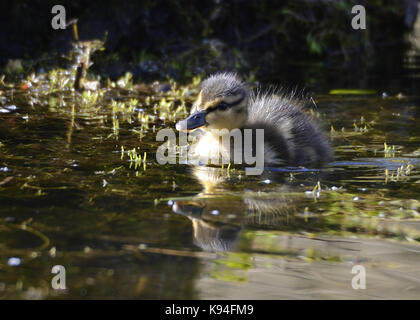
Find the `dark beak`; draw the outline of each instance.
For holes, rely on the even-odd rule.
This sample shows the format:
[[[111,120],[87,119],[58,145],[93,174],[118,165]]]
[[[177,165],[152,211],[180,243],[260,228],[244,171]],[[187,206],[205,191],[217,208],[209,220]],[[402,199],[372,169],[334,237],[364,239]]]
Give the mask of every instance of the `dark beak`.
[[[198,202],[196,204],[193,200],[193,202],[179,201],[175,201],[172,206],[172,209],[174,213],[195,218],[201,218],[201,214],[202,214],[205,207],[206,206]]]
[[[207,124],[205,119],[206,115],[206,111],[199,111],[192,114],[187,118],[181,121],[176,124],[176,129],[179,131],[187,131],[187,132],[198,128],[203,126]]]

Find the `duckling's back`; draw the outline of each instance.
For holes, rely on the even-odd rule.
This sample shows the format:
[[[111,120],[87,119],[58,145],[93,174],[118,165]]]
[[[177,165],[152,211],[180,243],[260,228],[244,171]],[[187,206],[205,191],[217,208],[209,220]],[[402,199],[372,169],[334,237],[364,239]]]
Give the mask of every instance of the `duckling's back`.
[[[248,107],[248,118],[246,127],[253,129],[264,129],[265,147],[266,153],[270,159],[265,162],[280,163],[295,166],[314,164],[319,164],[331,160],[332,156],[332,150],[329,145],[328,141],[319,128],[314,118],[304,112],[304,101],[298,99],[292,94],[285,94],[280,92],[262,93],[261,92],[251,95]]]

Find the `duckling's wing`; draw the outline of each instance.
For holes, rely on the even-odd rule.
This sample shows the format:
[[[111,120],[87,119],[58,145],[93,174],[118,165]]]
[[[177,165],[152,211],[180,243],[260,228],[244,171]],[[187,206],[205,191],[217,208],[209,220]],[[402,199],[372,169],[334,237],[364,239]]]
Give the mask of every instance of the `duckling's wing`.
[[[274,136],[272,132],[274,129],[282,139],[279,139],[279,146],[284,147],[284,141],[286,141],[289,158],[289,162],[294,165],[301,165],[313,162],[329,161],[332,153],[327,140],[322,133],[315,120],[304,111],[305,100],[299,99],[293,94],[287,94],[280,92],[276,92],[262,93],[258,92],[250,97],[248,116],[248,126],[263,126],[269,132],[272,141]],[[274,140],[272,144],[276,145]]]

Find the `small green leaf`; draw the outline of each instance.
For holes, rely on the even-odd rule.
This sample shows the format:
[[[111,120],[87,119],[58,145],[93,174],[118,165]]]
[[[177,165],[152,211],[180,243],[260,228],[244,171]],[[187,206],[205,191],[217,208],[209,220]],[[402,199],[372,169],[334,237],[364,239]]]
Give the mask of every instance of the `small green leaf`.
[[[375,90],[363,89],[332,89],[334,90],[330,90],[329,94],[334,95],[361,95],[372,94],[376,94],[376,92]]]

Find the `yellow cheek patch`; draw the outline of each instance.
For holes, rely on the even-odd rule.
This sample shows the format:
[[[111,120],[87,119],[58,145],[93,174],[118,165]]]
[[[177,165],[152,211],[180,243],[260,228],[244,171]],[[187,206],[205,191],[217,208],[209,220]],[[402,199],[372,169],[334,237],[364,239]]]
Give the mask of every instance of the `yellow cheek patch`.
[[[215,112],[210,112],[212,113],[208,113],[206,116],[206,122],[210,124],[213,124],[217,118],[219,116],[215,114],[217,113]]]
[[[202,92],[201,90],[197,98],[196,103],[197,106],[200,106],[202,102]]]
[[[217,98],[219,99],[216,99],[205,104],[204,109],[205,110],[206,110],[213,107],[217,106],[221,101],[223,99]]]

